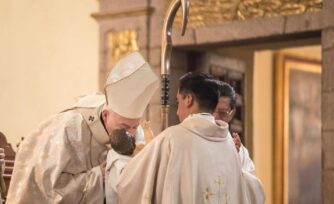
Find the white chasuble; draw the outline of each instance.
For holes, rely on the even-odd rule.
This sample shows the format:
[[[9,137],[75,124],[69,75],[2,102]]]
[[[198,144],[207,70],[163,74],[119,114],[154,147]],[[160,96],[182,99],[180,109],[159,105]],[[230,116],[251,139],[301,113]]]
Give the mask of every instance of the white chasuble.
[[[248,186],[262,185],[256,181],[254,185],[248,185],[245,177],[242,171],[240,159],[228,130],[228,125],[221,121],[208,120],[208,117],[200,114],[195,114],[188,117],[180,124],[169,128],[164,131],[148,144],[140,153],[130,160],[121,174],[116,188],[118,195],[119,203],[124,204],[136,203],[137,204],[204,204],[209,203],[220,204],[246,204],[251,203],[252,197],[256,196],[257,191],[249,191]]]

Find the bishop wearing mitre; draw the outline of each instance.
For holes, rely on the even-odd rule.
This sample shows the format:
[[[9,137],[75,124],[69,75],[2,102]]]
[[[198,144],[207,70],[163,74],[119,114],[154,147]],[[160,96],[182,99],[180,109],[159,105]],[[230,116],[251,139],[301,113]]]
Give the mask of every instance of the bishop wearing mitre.
[[[18,204],[45,204],[52,203],[75,204],[79,203],[100,204],[104,203],[104,165],[106,145],[112,141],[118,141],[113,138],[112,132],[118,129],[124,129],[134,135],[147,105],[159,84],[158,79],[142,56],[137,52],[133,52],[121,59],[112,69],[108,77],[105,88],[105,95],[92,95],[84,97],[68,109],[52,116],[43,122],[21,143],[16,159],[7,199],[7,203]],[[133,150],[125,152],[112,145],[115,150],[121,153],[130,154]],[[133,144],[133,138],[128,138],[125,143]]]

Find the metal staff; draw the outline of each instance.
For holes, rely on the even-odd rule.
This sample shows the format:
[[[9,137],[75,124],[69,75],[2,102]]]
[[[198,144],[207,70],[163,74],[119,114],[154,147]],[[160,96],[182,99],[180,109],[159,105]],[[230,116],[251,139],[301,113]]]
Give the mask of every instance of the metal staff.
[[[188,19],[190,3],[189,0],[173,0],[168,9],[166,17],[164,21],[162,33],[162,41],[161,64],[161,101],[162,109],[161,107],[162,125],[162,130],[168,127],[169,102],[169,89],[170,61],[172,49],[172,28],[175,17],[178,9],[182,6],[182,14],[183,18],[182,23],[182,36],[184,35],[186,30]]]

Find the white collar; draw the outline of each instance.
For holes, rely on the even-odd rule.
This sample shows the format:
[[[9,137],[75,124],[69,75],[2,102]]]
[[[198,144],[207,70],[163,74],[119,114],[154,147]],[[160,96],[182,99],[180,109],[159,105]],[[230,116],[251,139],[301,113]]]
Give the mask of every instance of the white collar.
[[[209,122],[213,122],[211,123],[216,124],[214,116],[210,113],[207,113],[203,112],[205,113],[200,113],[192,114],[192,115],[201,117],[209,121]]]

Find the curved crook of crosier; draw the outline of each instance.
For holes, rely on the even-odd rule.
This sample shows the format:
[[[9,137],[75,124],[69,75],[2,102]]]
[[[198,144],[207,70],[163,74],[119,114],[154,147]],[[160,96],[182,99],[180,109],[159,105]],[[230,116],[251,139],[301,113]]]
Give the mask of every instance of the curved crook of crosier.
[[[182,7],[182,18],[183,16],[182,23],[182,27],[181,34],[184,35],[186,30],[188,20],[190,4],[189,0],[174,0],[169,7],[167,11],[165,20],[164,21],[162,33],[162,47],[161,60],[162,58],[161,74],[169,74],[170,62],[172,46],[172,30],[174,19],[178,10],[181,5]]]
[[[168,105],[169,97],[169,84],[170,66],[172,47],[172,28],[175,16],[181,5],[182,7],[182,29],[181,34],[184,35],[186,30],[188,19],[190,4],[189,0],[174,0],[168,8],[166,17],[164,21],[162,33],[162,37],[161,68],[161,94],[162,116],[162,130],[168,127],[168,121],[169,103]]]

